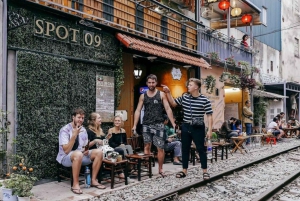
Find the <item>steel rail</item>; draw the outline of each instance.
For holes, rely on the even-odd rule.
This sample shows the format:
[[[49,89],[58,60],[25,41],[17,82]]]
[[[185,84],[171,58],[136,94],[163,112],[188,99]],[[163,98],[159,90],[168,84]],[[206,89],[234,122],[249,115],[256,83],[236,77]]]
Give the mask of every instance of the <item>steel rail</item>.
[[[285,186],[286,186],[292,182],[300,176],[300,170],[295,173],[291,175],[287,178],[281,182],[275,185],[274,185],[262,194],[253,200],[254,201],[265,201],[267,200],[276,194]]]
[[[220,179],[224,176],[227,176],[234,173],[234,172],[242,170],[247,167],[252,166],[255,164],[263,162],[272,158],[280,155],[287,152],[291,151],[295,149],[300,148],[300,145],[298,145],[281,152],[276,153],[249,163],[240,166],[232,169],[230,170],[225,171],[213,176],[208,180],[197,181],[184,186],[180,188],[177,188],[161,194],[145,199],[144,201],[153,201],[166,199],[170,197],[174,196],[174,194],[181,195],[190,191],[191,188],[197,188]],[[273,191],[268,194],[270,194],[270,196]]]

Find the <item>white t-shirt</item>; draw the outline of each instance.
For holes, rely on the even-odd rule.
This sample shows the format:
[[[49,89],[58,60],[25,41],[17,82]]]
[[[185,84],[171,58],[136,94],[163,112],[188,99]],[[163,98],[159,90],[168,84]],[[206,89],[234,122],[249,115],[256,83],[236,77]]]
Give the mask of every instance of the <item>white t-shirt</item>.
[[[67,154],[64,151],[62,147],[62,145],[68,144],[72,135],[73,128],[71,123],[70,123],[61,128],[61,129],[59,133],[59,151],[56,159],[60,164],[62,160]],[[79,144],[77,149],[76,150],[82,151],[84,146],[88,143],[88,137],[86,129],[82,127],[79,136]]]
[[[275,122],[273,121],[268,125],[268,129],[270,129],[267,131],[271,132],[275,131],[275,128],[279,125]]]

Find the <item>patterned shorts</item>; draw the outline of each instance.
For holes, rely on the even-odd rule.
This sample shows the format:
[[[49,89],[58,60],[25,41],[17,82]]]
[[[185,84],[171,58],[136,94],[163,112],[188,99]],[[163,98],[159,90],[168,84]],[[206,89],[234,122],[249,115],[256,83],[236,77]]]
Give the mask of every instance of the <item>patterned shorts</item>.
[[[143,126],[143,139],[145,144],[153,142],[154,145],[159,148],[164,149],[165,142],[167,138],[166,132],[165,129],[164,124],[160,123],[162,124],[144,125]]]

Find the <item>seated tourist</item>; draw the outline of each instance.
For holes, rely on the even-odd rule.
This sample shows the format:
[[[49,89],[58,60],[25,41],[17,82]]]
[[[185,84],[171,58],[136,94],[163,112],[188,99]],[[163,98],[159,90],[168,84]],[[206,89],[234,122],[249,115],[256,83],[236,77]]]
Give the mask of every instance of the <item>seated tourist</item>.
[[[272,122],[268,125],[268,132],[272,132],[273,135],[275,135],[278,141],[281,141],[281,139],[284,134],[283,130],[279,129],[278,121],[279,121],[277,117],[274,117]]]
[[[109,129],[107,133],[112,135],[110,139],[109,140],[109,145],[114,148],[119,148],[123,149],[125,156],[129,154],[133,154],[133,150],[131,146],[132,145],[127,145],[127,138],[125,129],[121,128],[122,124],[122,118],[119,116],[115,116],[114,119],[114,127]]]
[[[62,127],[59,133],[59,151],[56,160],[64,166],[67,167],[72,167],[73,184],[71,188],[71,191],[76,194],[81,194],[83,193],[79,185],[79,176],[80,170],[82,165],[86,166],[93,162],[92,167],[91,187],[95,187],[99,189],[105,189],[105,186],[98,183],[97,179],[97,175],[99,171],[102,161],[103,155],[102,150],[98,149],[89,150],[87,130],[82,126],[84,120],[85,112],[81,109],[75,109],[72,115],[72,122]]]
[[[232,130],[234,130],[239,134],[237,135],[241,135],[242,131],[242,129],[241,120],[237,119],[236,119],[232,127]]]
[[[167,116],[168,115],[164,115],[164,122],[166,134],[168,135],[168,138],[167,138],[164,150],[166,151],[170,151],[174,150],[174,159],[173,164],[176,165],[182,165],[182,164],[179,159],[180,156],[181,158],[181,142],[176,140],[175,138],[176,136],[174,129],[168,126],[169,120]]]
[[[101,144],[102,146],[102,140],[105,139],[109,140],[111,138],[111,134],[105,136],[101,127],[101,118],[100,114],[93,112],[95,113],[91,113],[88,120],[88,128],[87,130],[88,138],[90,141],[90,149],[96,149],[97,147],[96,145],[100,146]],[[121,148],[116,147],[114,150],[124,157],[124,150]]]
[[[291,118],[288,122],[288,126],[289,124],[291,128],[296,128],[297,129],[296,132],[297,137],[299,137],[300,125],[299,121],[294,118]]]
[[[108,141],[111,136],[112,135],[107,135],[106,138],[101,127],[101,118],[100,114],[93,112],[95,113],[91,113],[88,120],[88,128],[87,130],[88,138],[90,141],[90,149],[97,149],[98,146],[102,145],[102,140],[104,139],[108,139]],[[115,148],[114,150],[124,157],[124,152],[122,148]],[[121,179],[125,178],[124,173],[121,171],[119,171],[118,174]],[[101,148],[100,146],[99,148]]]
[[[237,137],[238,135],[238,133],[234,131],[233,132],[230,125],[236,120],[234,117],[231,117],[230,120],[224,122],[221,127],[220,129],[220,133],[227,136],[225,137],[228,139],[232,137]]]

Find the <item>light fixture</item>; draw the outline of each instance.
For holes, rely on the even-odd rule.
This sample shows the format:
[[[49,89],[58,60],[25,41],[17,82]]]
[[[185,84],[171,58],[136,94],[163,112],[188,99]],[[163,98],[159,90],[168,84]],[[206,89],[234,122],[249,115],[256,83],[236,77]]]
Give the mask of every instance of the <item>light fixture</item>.
[[[135,79],[140,79],[140,78],[142,74],[142,70],[141,69],[136,67],[134,70],[134,73],[133,71]]]
[[[274,102],[278,102],[278,99],[274,98],[276,99],[273,99]]]
[[[146,58],[148,59],[148,60],[152,62],[156,59],[158,58],[154,56],[150,56]]]
[[[188,71],[190,67],[193,67],[190,65],[184,65],[183,67],[187,69]]]
[[[234,18],[235,17],[240,15],[242,11],[241,8],[234,8],[231,10],[231,14]]]

